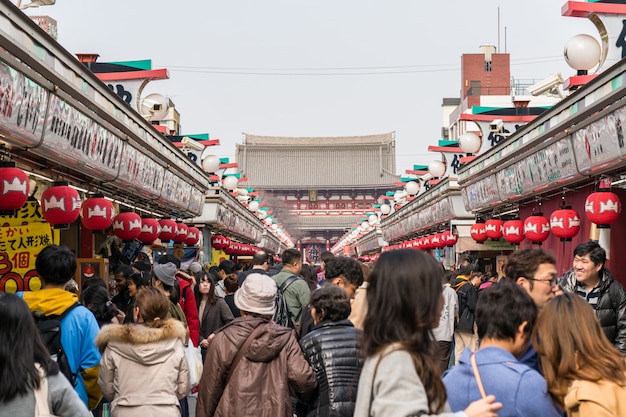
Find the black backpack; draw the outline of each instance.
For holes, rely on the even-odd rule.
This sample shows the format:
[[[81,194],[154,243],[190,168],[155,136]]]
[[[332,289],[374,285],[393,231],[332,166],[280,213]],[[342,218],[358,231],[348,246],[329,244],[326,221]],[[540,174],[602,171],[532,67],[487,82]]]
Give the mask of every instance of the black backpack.
[[[50,354],[51,358],[56,362],[60,370],[74,387],[76,386],[77,373],[73,373],[70,367],[68,359],[61,343],[61,320],[73,309],[81,304],[77,302],[71,306],[60,315],[52,315],[46,316],[40,311],[32,312],[41,337]]]
[[[294,282],[300,278],[294,275],[285,280],[278,288],[275,300],[276,309],[273,317],[273,321],[277,324],[284,327],[292,328],[297,330],[297,326],[289,313],[284,295],[284,293],[289,286]]]

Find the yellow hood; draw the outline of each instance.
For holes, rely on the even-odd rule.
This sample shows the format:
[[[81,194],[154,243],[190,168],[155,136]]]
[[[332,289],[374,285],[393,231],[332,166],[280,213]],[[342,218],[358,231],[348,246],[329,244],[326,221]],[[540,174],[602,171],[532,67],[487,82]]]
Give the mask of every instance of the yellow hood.
[[[46,315],[62,315],[67,309],[78,301],[78,295],[59,289],[53,288],[55,289],[44,289],[37,291],[23,293],[23,297],[29,306],[31,311],[39,311]]]

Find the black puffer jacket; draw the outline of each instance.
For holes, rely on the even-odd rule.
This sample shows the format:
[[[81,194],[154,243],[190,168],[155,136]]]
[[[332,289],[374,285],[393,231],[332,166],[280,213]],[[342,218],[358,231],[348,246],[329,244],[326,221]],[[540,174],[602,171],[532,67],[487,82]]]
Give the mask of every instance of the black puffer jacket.
[[[619,351],[626,355],[626,291],[622,285],[614,279],[609,270],[603,267],[600,272],[601,281],[599,290],[601,290],[596,309],[596,314],[604,332],[610,342],[614,344]],[[573,269],[566,273],[559,282],[561,288],[565,291],[576,293],[577,280]]]
[[[323,321],[317,324],[312,331],[302,338],[301,343],[304,355],[312,367],[318,382],[319,392],[315,399],[311,402],[307,416],[328,417],[342,417],[353,416],[359,377],[363,363],[363,359],[360,353],[362,331],[355,328],[348,319],[335,322]]]

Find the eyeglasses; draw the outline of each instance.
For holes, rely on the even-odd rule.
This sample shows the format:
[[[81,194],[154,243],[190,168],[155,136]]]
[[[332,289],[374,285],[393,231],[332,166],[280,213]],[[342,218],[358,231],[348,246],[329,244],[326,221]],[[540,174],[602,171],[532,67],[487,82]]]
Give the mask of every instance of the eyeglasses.
[[[555,278],[547,279],[543,279],[527,278],[528,280],[533,281],[545,282],[549,283],[550,287],[556,286],[558,282],[558,278],[554,277]]]

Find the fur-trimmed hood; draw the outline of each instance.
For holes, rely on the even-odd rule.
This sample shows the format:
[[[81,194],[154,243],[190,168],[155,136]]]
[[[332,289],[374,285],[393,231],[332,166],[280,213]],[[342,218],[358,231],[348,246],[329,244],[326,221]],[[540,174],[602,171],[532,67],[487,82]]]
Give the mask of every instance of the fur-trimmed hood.
[[[182,323],[174,319],[167,319],[163,326],[157,328],[149,327],[139,324],[112,324],[103,326],[95,340],[95,344],[103,353],[105,349],[109,349],[135,362],[150,365],[163,362],[174,352],[178,343],[183,344],[186,339],[186,329]]]

